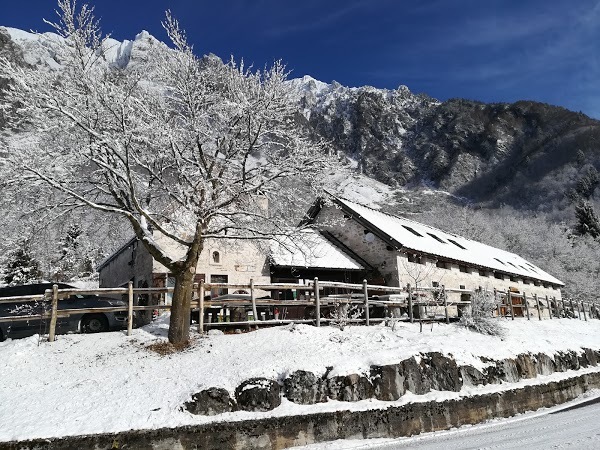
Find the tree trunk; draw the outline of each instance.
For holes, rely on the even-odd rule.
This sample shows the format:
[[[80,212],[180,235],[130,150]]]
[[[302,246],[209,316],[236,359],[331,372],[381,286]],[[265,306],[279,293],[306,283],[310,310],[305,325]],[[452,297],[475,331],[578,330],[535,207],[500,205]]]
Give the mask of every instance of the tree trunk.
[[[189,339],[191,308],[191,302],[193,287],[193,283],[195,272],[195,264],[175,275],[175,285],[172,300],[171,313],[168,337],[169,342],[173,344],[185,344]]]

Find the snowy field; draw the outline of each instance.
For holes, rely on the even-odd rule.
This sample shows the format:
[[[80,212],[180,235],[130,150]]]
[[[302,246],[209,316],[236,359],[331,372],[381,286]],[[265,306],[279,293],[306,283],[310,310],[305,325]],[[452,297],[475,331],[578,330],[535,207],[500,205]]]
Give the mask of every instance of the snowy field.
[[[600,348],[600,321],[559,320],[531,321],[503,321],[507,331],[505,339],[480,335],[454,325],[437,324],[425,327],[421,334],[417,324],[400,324],[395,331],[385,326],[349,327],[342,331],[332,327],[292,326],[273,328],[242,334],[200,336],[194,333],[192,347],[180,353],[162,356],[148,349],[149,345],[166,339],[168,316],[163,316],[154,324],[134,331],[131,338],[120,332],[91,335],[61,335],[55,343],[41,342],[37,336],[0,343],[0,380],[0,441],[16,440],[198,424],[214,421],[232,421],[276,415],[304,414],[341,409],[363,409],[384,408],[409,402],[451,398],[506,389],[501,385],[491,385],[474,388],[465,387],[461,392],[434,392],[418,396],[408,393],[396,402],[381,402],[374,399],[351,403],[333,401],[313,406],[297,405],[283,399],[281,406],[268,413],[235,412],[212,417],[195,416],[180,408],[194,393],[211,386],[223,387],[232,392],[241,381],[251,377],[262,376],[281,380],[294,370],[302,369],[324,374],[327,366],[335,367],[331,375],[368,372],[370,365],[395,363],[421,352],[440,351],[454,356],[458,363],[483,367],[479,357],[503,359],[527,352],[552,354],[558,351]],[[519,382],[511,386],[540,383],[572,376],[574,372],[564,372]],[[600,367],[591,367],[577,373],[600,371]]]

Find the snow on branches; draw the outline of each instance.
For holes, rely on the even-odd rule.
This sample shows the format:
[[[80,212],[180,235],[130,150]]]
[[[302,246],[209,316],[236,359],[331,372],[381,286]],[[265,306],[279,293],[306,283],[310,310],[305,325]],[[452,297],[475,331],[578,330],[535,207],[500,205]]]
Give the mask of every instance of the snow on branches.
[[[154,258],[175,275],[193,272],[206,238],[265,239],[289,235],[298,212],[320,192],[330,173],[338,171],[338,160],[330,155],[323,143],[315,142],[303,133],[296,109],[285,84],[287,70],[279,61],[259,71],[232,60],[226,63],[213,56],[200,58],[195,55],[177,21],[168,12],[164,25],[172,44],[171,48],[146,35],[141,35],[144,51],[133,54],[127,64],[113,64],[108,57],[112,40],[103,35],[90,7],[84,6],[77,12],[71,0],[59,0],[60,20],[53,24],[58,35],[48,43],[61,67],[52,70],[0,60],[0,78],[9,79],[5,97],[15,109],[6,111],[9,121],[27,131],[20,142],[14,142],[9,151],[10,162],[22,168],[26,182],[42,182],[65,194],[75,203],[125,217]],[[159,246],[156,235],[171,240],[187,249],[184,258],[174,258]]]

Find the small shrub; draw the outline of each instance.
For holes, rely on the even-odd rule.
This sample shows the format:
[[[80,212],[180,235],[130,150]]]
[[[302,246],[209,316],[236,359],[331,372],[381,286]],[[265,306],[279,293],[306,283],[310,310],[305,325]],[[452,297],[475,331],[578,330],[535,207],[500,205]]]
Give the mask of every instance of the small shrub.
[[[493,312],[497,306],[497,302],[492,293],[485,291],[475,291],[471,296],[471,309],[462,316],[459,323],[463,326],[479,333],[495,336],[504,336],[505,330],[500,324],[497,318],[493,318]]]
[[[350,324],[352,320],[357,319],[362,317],[364,308],[359,305],[350,303],[342,300],[343,299],[336,299],[333,305],[333,309],[330,314],[330,325],[338,327],[342,332],[346,326]]]

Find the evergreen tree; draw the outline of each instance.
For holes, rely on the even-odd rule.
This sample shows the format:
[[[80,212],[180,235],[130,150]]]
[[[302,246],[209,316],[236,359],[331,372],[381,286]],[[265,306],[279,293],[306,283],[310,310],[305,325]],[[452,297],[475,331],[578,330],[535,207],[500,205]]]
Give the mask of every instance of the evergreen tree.
[[[588,234],[596,239],[600,238],[600,221],[594,210],[592,205],[588,202],[582,201],[575,207],[575,214],[578,222],[576,225],[575,230],[577,234],[582,235]]]
[[[54,261],[55,265],[53,272],[53,277],[55,281],[67,281],[79,275],[79,270],[81,263],[82,256],[80,254],[82,247],[80,240],[82,233],[81,227],[76,224],[72,224],[69,228],[60,243],[58,258]]]
[[[7,262],[4,269],[4,282],[10,285],[16,285],[25,284],[36,281],[40,278],[39,262],[30,254],[29,243],[25,240],[21,240],[13,251],[12,250],[6,258]]]

